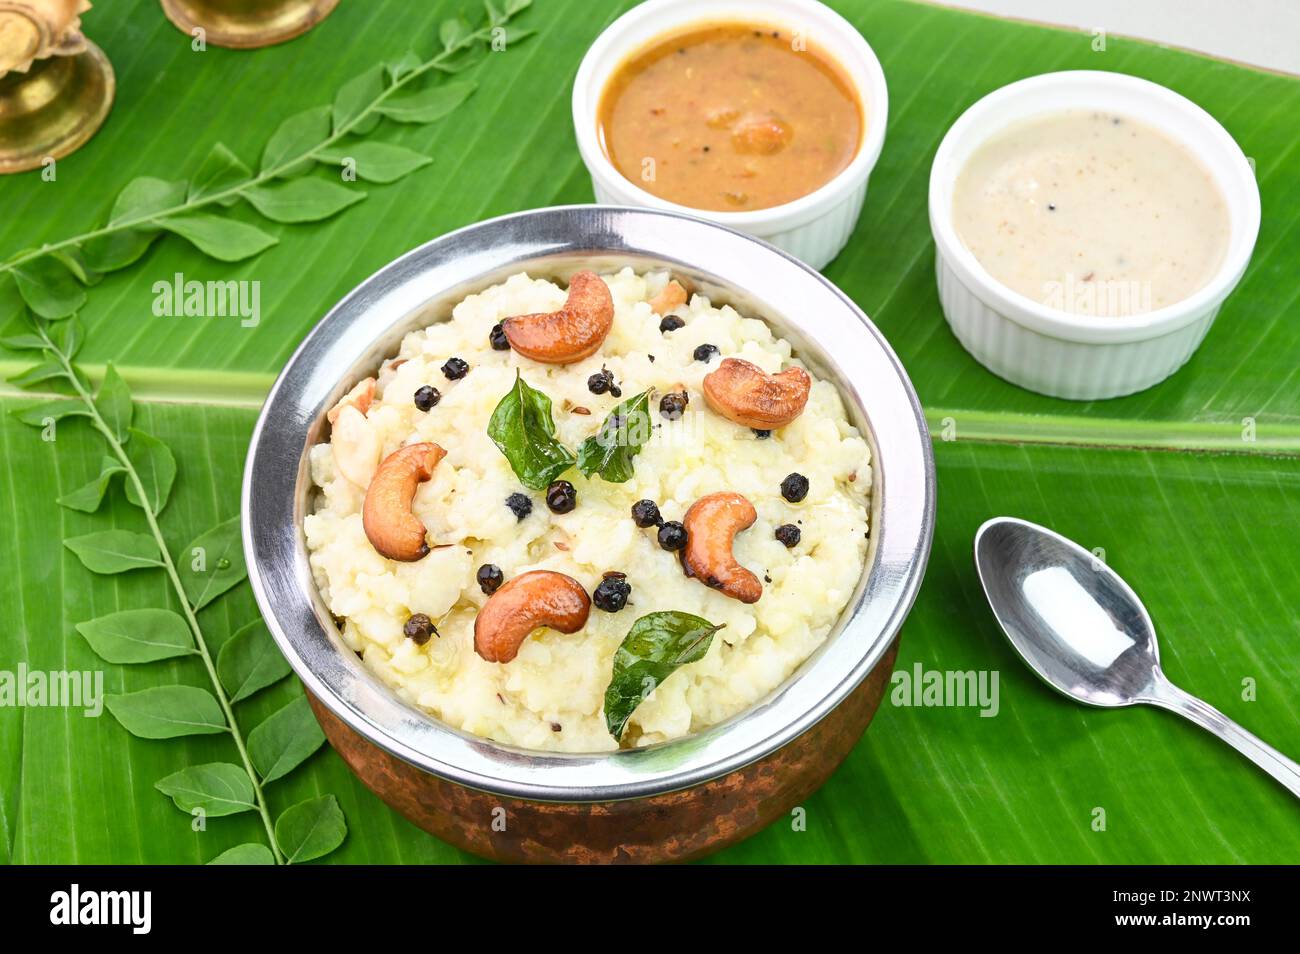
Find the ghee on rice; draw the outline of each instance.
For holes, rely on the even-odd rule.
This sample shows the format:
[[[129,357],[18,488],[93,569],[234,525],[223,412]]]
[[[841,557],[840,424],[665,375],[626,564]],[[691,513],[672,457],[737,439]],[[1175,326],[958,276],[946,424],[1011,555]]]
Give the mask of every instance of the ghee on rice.
[[[615,304],[614,327],[597,354],[568,366],[544,365],[489,346],[489,330],[507,316],[559,309],[567,294],[561,286],[520,273],[459,303],[448,320],[406,335],[395,360],[384,363],[365,425],[379,434],[384,456],[406,443],[434,440],[448,452],[430,480],[419,487],[411,509],[427,525],[432,552],[414,564],[390,561],[374,551],[361,525],[365,490],[340,474],[329,442],[310,450],[312,478],[321,492],[304,528],[315,580],[330,611],[344,621],[341,637],[403,699],[464,731],[528,749],[592,753],[619,747],[606,728],[602,706],[615,651],[637,617],[653,611],[678,609],[723,625],[704,659],[676,670],[633,713],[623,743],[643,746],[689,734],[739,713],[778,686],[823,642],[851,596],[864,568],[872,478],[868,446],[848,420],[835,386],[815,378],[804,414],[766,440],[710,411],[702,398],[701,381],[719,362],[696,362],[693,349],[706,342],[773,373],[791,364],[791,348],[764,323],[697,295],[676,311],[686,326],[665,334],[646,300],[663,287],[669,276],[625,270],[605,277]],[[541,494],[524,489],[487,433],[488,419],[520,370],[528,384],[551,397],[558,436],[571,449],[596,432],[619,398],[589,392],[586,379],[604,366],[612,371],[625,399],[653,386],[654,434],[635,459],[635,477],[621,485],[583,477],[576,468],[563,475],[577,487],[578,507],[564,515],[550,513]],[[497,564],[508,579],[531,569],[548,569],[571,575],[591,593],[606,570],[622,571],[633,588],[626,609],[612,614],[593,608],[585,628],[572,636],[542,629],[526,638],[516,659],[507,664],[487,663],[473,649],[473,619],[486,598],[474,578],[483,563]],[[676,556],[658,547],[653,529],[638,529],[629,515],[633,502],[654,499],[666,520],[679,520],[695,499],[718,490],[744,494],[757,508],[758,522],[736,537],[735,555],[765,583],[762,598],[752,606],[739,603],[685,576]],[[683,419],[669,422],[658,414],[658,395],[684,387],[691,399]],[[440,633],[422,646],[402,634],[411,613],[427,613]],[[779,483],[793,471],[809,478],[809,495],[797,505],[782,498]],[[427,413],[416,409],[411,395],[426,383],[440,389],[443,399]],[[534,510],[521,522],[504,503],[516,491],[530,494]],[[450,382],[439,369],[453,355],[470,363],[466,377]],[[802,540],[789,550],[773,536],[776,526],[797,524]]]

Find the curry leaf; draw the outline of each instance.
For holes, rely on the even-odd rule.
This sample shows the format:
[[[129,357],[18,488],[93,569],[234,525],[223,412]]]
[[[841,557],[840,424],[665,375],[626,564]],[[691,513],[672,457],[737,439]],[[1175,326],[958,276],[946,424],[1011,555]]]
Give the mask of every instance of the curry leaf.
[[[517,371],[515,385],[498,404],[489,420],[488,435],[506,458],[519,480],[530,489],[542,490],[574,464],[575,458],[571,451],[556,439],[550,399],[543,392],[531,388]]]
[[[24,351],[45,350],[47,346],[45,340],[35,333],[22,333],[16,335],[0,337],[0,346],[13,351]]]
[[[194,609],[198,610],[243,580],[246,576],[239,517],[234,517],[210,529],[191,542],[178,561],[178,571],[188,599]]]
[[[211,818],[250,811],[256,808],[254,790],[247,774],[240,766],[228,763],[209,763],[188,767],[164,778],[154,785],[157,789],[170,797],[180,810],[190,813],[200,810]]]
[[[396,81],[403,79],[408,76],[423,65],[423,59],[413,51],[408,51],[397,60],[389,63],[385,67],[390,79]]]
[[[170,685],[151,688],[127,694],[108,694],[105,700],[107,706],[116,719],[132,734],[140,738],[161,739],[203,734],[215,734],[228,731],[223,714],[215,697],[208,690],[184,685]]]
[[[647,390],[620,403],[608,415],[597,434],[586,439],[579,447],[577,461],[579,469],[586,476],[598,475],[607,482],[622,483],[632,478],[634,471],[634,458],[654,431],[649,406],[652,389]]]
[[[319,106],[300,112],[284,120],[268,140],[262,155],[260,169],[261,173],[285,177],[301,174],[309,170],[312,162],[311,152],[330,135],[332,109],[328,106]]]
[[[647,613],[635,622],[615,653],[611,681],[605,693],[604,710],[608,730],[615,739],[620,738],[630,717],[643,700],[680,667],[704,658],[711,644],[713,635],[723,627],[697,616],[677,611]]]
[[[218,675],[232,702],[238,702],[273,684],[289,674],[290,667],[261,620],[257,620],[239,629],[222,645],[217,662]]]
[[[278,239],[253,225],[204,213],[189,212],[159,220],[160,226],[186,239],[203,252],[222,261],[236,262],[253,256],[278,243]]]
[[[128,386],[111,362],[107,365],[105,376],[95,401],[96,408],[108,427],[114,434],[119,443],[127,441],[133,416],[133,406]]]
[[[408,148],[380,142],[358,142],[345,147],[341,146],[330,147],[321,151],[317,157],[324,162],[341,163],[351,160],[355,165],[357,176],[365,180],[378,183],[390,183],[431,162],[429,157]]]
[[[213,865],[272,865],[276,862],[271,852],[266,846],[259,843],[246,843],[234,847],[222,853],[206,864]]]
[[[415,93],[399,93],[382,102],[377,108],[384,115],[398,122],[411,123],[429,123],[442,118],[454,111],[476,88],[473,82],[460,82],[434,85]]]
[[[110,225],[130,221],[136,228],[147,229],[153,217],[176,209],[184,204],[187,190],[187,183],[183,181],[169,181],[151,177],[141,177],[131,181],[118,195],[110,215]]]
[[[145,500],[142,501],[134,483],[128,479],[126,486],[126,492],[129,502],[143,508],[146,504],[153,514],[159,514],[166,506],[176,474],[175,460],[169,448],[159,440],[146,433],[130,427],[128,433],[131,440],[127,450],[127,454],[145,492]]]
[[[84,565],[95,573],[112,574],[139,568],[162,566],[158,544],[151,535],[116,529],[97,532],[66,539],[63,544],[75,553]]]
[[[81,401],[71,400],[55,400],[20,409],[13,412],[19,421],[26,424],[43,428],[48,422],[60,420],[66,417],[75,416],[89,417],[91,412]]]
[[[439,38],[444,50],[450,52],[463,43],[471,34],[471,28],[468,22],[461,16],[446,19],[440,25]]]
[[[299,178],[283,184],[250,188],[244,196],[263,215],[275,221],[285,223],[297,223],[321,220],[337,213],[366,197],[366,193],[335,183],[314,178]]]
[[[434,62],[435,68],[441,72],[453,75],[463,72],[475,66],[485,59],[488,54],[488,47],[482,43],[462,47],[457,51]]]
[[[54,320],[68,317],[82,307],[86,299],[86,292],[65,263],[50,255],[43,255],[12,267],[17,287],[22,297],[32,311],[44,318]]]
[[[61,506],[87,513],[92,513],[98,510],[112,479],[117,474],[122,473],[126,470],[116,458],[103,457],[101,461],[101,469],[98,476],[83,486],[59,497],[57,501]]]
[[[74,276],[78,281],[85,285],[96,285],[103,277],[90,266],[80,248],[74,245],[64,249],[57,249],[50,251],[49,255],[63,264]]]
[[[303,762],[323,744],[325,737],[311,710],[307,697],[301,695],[268,717],[250,732],[248,743],[250,757],[264,784],[286,775]]]
[[[60,378],[67,379],[67,374],[62,364],[54,360],[48,360],[29,368],[25,371],[8,379],[12,383],[21,388],[27,388],[33,385]]]
[[[275,823],[274,832],[277,844],[289,863],[298,863],[321,857],[335,850],[345,839],[347,831],[345,820],[334,796],[327,795],[296,804],[282,813]]]
[[[193,637],[185,620],[178,614],[170,610],[151,608],[120,611],[77,624],[76,628],[100,657],[113,664],[130,664],[143,663],[196,653]]]
[[[349,127],[359,116],[363,115],[384,90],[384,67],[376,65],[343,85],[336,94],[332,108],[332,124],[336,134],[345,128],[350,132],[363,135],[371,131],[380,118],[379,113],[373,113]]]
[[[159,234],[158,230],[134,227],[117,229],[111,232],[88,239],[82,245],[84,255],[89,265],[100,272],[109,272],[127,267],[142,257]]]
[[[251,169],[222,143],[216,143],[195,175],[189,189],[187,201],[191,202],[213,195],[234,189],[252,176]],[[233,194],[216,201],[222,205],[228,206],[237,203],[239,196]]]
[[[69,360],[79,351],[84,337],[84,329],[79,319],[75,315],[67,320],[51,325],[47,333],[55,350]]]

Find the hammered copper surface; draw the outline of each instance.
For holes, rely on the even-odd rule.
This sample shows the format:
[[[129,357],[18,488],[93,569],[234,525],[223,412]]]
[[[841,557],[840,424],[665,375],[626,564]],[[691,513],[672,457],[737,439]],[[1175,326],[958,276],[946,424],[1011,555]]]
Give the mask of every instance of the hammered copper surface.
[[[686,790],[638,799],[592,803],[558,803],[517,800],[460,786],[424,772],[379,748],[345,725],[309,694],[310,703],[328,738],[359,778],[391,807],[428,832],[463,849],[502,862],[639,863],[689,860],[713,852],[750,836],[782,816],[820,787],[853,748],[877,711],[892,672],[898,644],[897,639],[862,684],[818,724],[780,750],[736,772]]]

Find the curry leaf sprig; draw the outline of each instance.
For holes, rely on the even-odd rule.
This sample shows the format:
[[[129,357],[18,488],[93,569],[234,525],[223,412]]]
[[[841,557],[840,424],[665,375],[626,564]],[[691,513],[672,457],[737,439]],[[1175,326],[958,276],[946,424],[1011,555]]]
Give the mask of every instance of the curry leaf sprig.
[[[610,483],[624,483],[632,478],[635,457],[652,434],[653,427],[649,410],[652,389],[648,389],[620,403],[607,416],[597,433],[583,441],[576,455],[557,438],[552,411],[552,402],[545,393],[530,386],[517,370],[515,384],[496,406],[488,424],[488,435],[506,458],[521,483],[534,490],[542,490],[576,464],[585,477],[599,476]]]
[[[176,459],[166,444],[135,425],[135,407],[127,384],[110,364],[95,395],[74,362],[83,335],[76,317],[55,324],[33,316],[30,332],[0,341],[11,350],[40,353],[41,360],[18,379],[32,385],[54,386],[71,396],[20,410],[17,418],[52,435],[62,420],[84,418],[103,440],[105,449],[96,478],[58,498],[59,505],[88,514],[98,512],[112,483],[121,477],[127,501],[140,510],[145,530],[108,529],[69,538],[63,543],[95,574],[163,571],[180,610],[150,608],[123,610],[81,622],[76,628],[96,654],[110,664],[137,665],[197,655],[210,686],[166,685],[106,697],[107,709],[128,732],[140,738],[157,739],[224,733],[231,737],[239,761],[187,766],[155,783],[182,811],[214,817],[253,811],[259,815],[268,840],[237,846],[214,859],[214,863],[264,864],[306,861],[334,851],[346,837],[346,822],[332,794],[290,806],[273,823],[264,788],[302,764],[325,740],[303,693],[245,733],[236,718],[235,705],[288,676],[290,668],[259,619],[231,634],[215,655],[199,621],[199,612],[246,578],[238,517],[231,518],[202,533],[174,557],[159,526],[177,474]]]
[[[0,264],[0,280],[12,278],[25,305],[43,319],[60,320],[75,314],[86,303],[86,289],[105,274],[136,263],[164,232],[177,235],[208,256],[229,263],[251,258],[279,242],[277,238],[255,225],[223,216],[223,211],[245,201],[262,217],[281,224],[325,220],[366,197],[363,191],[343,183],[360,179],[380,184],[393,182],[431,162],[429,156],[391,143],[362,141],[385,119],[400,123],[427,124],[446,117],[471,95],[476,84],[463,80],[422,84],[417,81],[431,73],[451,75],[463,72],[495,49],[521,40],[533,32],[508,25],[533,0],[485,0],[486,20],[476,28],[460,16],[441,23],[438,53],[426,59],[411,51],[393,62],[376,65],[339,88],[332,105],[315,107],[286,118],[266,143],[255,171],[223,144],[216,144],[192,178],[180,182],[145,176],[132,180],[118,194],[105,224],[75,236],[21,251]],[[318,163],[342,169],[344,182],[306,176]]]

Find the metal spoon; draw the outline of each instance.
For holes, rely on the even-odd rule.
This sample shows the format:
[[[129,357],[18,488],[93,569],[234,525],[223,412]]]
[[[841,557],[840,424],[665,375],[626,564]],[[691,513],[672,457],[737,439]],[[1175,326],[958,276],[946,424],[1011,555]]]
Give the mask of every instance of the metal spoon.
[[[1120,707],[1143,703],[1174,711],[1227,742],[1300,798],[1300,766],[1201,700],[1172,685],[1161,671],[1156,637],[1151,620],[1135,592],[1095,555],[1047,528],[1019,519],[999,516],[982,524],[974,541],[975,563],[986,596],[1008,639],[1027,665],[1051,687],[1085,704],[1102,707]]]

